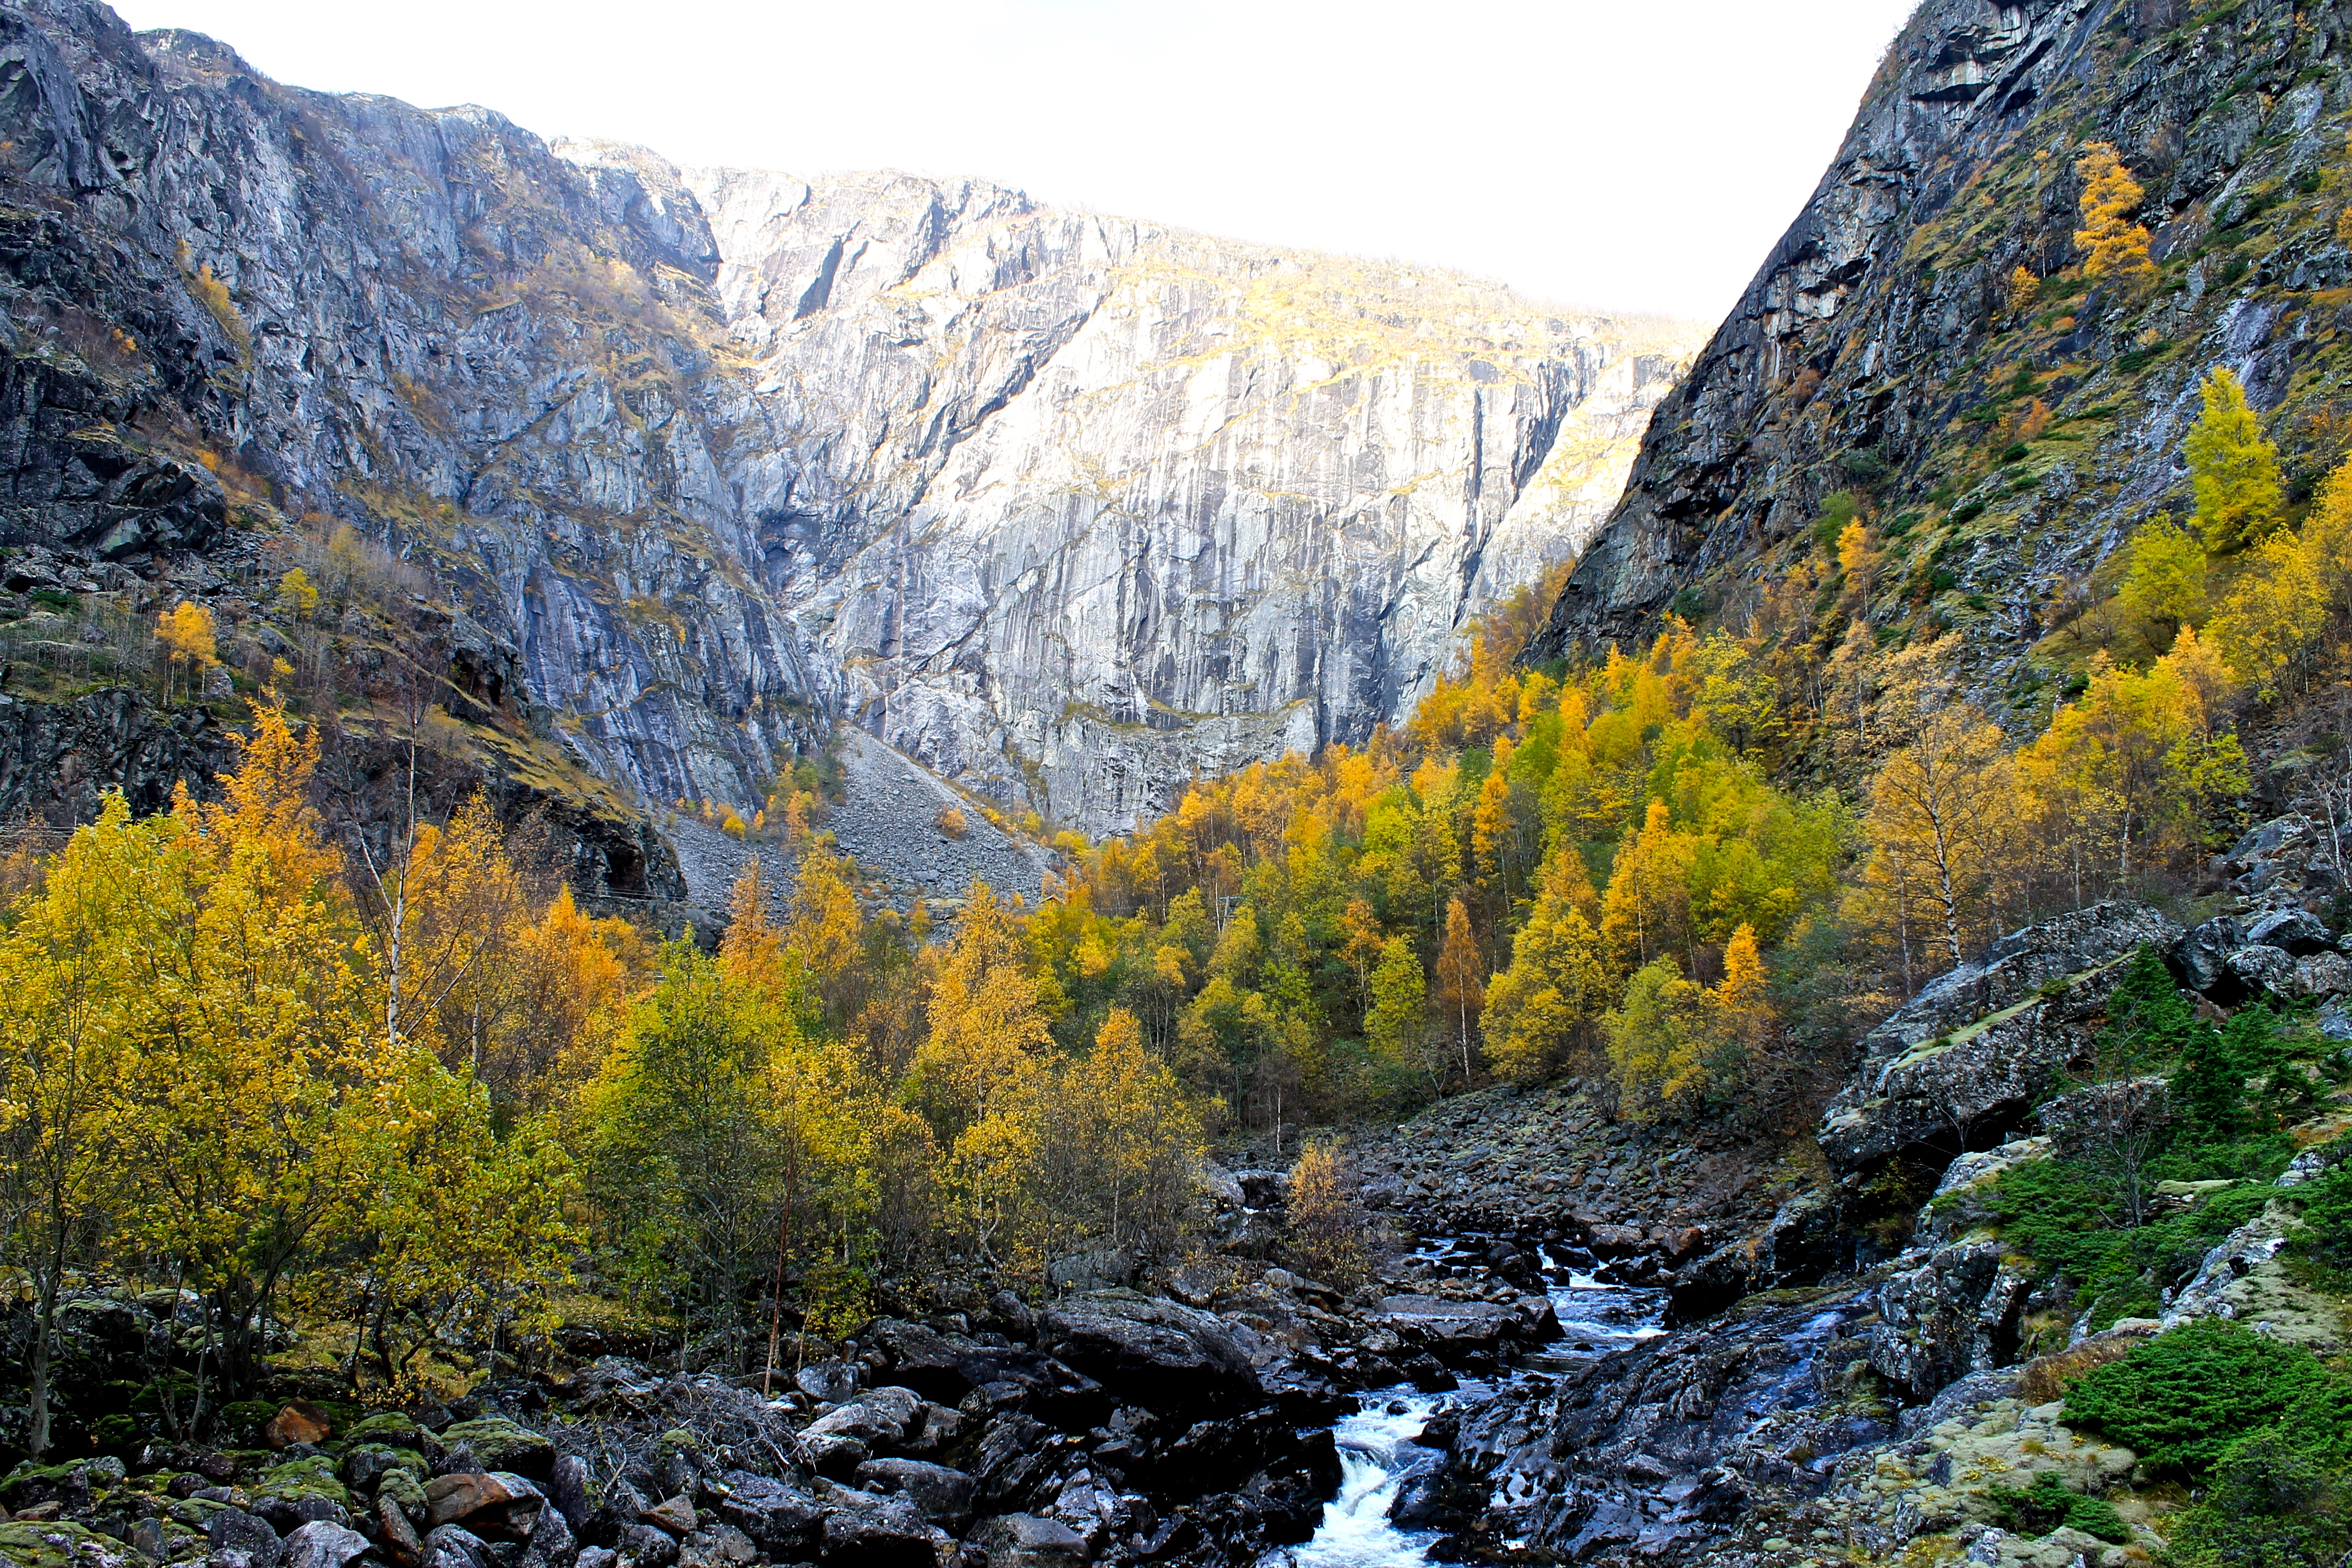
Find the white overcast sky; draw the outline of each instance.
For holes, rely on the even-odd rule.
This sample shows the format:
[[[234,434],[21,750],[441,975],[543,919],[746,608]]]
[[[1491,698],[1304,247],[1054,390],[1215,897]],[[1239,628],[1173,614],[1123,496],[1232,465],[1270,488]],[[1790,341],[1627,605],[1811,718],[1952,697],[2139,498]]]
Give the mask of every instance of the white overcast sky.
[[[404,0],[395,6],[297,0],[116,0],[131,26],[182,26],[214,35],[274,78],[310,88],[387,93],[427,106],[479,102],[541,133],[641,142],[677,162],[822,171],[880,167],[992,177],[1034,196],[1260,241],[1456,267],[1551,300],[1716,318],[1730,304],[1814,185],[1911,0],[673,0],[656,5],[589,0]]]

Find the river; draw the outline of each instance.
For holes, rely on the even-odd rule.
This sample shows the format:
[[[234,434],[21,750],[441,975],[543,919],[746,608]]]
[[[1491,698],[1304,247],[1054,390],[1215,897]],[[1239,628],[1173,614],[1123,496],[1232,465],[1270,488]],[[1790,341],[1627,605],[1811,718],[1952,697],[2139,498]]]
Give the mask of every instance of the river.
[[[1333,1432],[1342,1462],[1342,1483],[1312,1539],[1301,1545],[1268,1554],[1259,1568],[1425,1568],[1439,1531],[1400,1528],[1389,1516],[1411,1480],[1441,1466],[1445,1452],[1414,1441],[1433,1416],[1448,1409],[1465,1409],[1493,1396],[1495,1384],[1466,1380],[1456,1392],[1431,1396],[1403,1385],[1364,1393],[1359,1411],[1334,1425]],[[1562,1327],[1561,1339],[1520,1359],[1506,1375],[1510,1380],[1553,1377],[1561,1367],[1661,1333],[1664,1292],[1609,1286],[1563,1269],[1555,1271],[1547,1291]],[[1525,1500],[1497,1497],[1498,1504]]]

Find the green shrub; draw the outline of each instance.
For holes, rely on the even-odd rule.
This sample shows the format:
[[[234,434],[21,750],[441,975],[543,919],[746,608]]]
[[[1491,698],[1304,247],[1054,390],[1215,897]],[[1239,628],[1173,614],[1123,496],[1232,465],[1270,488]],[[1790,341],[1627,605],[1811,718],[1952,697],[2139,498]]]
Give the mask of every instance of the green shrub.
[[[2126,352],[2117,357],[2116,363],[2125,374],[2136,374],[2170,352],[2173,345],[2168,341],[2160,341],[2144,347]]]
[[[1841,533],[1858,514],[1860,508],[1858,500],[1851,492],[1840,490],[1824,498],[1819,516],[1811,528],[1817,542],[1824,551],[1834,552]]]
[[[2026,443],[2019,442],[2011,445],[2000,455],[1999,461],[2003,465],[2013,464],[2022,460],[2030,455],[2030,447]]]
[[[1957,507],[1950,514],[1949,521],[1955,524],[1964,524],[1974,520],[1986,510],[1985,502],[1973,500]]]
[[[2194,1472],[2209,1469],[2237,1437],[2278,1421],[2305,1398],[2319,1396],[2333,1380],[2311,1352],[2266,1339],[2233,1322],[2210,1319],[2193,1321],[2137,1346],[2127,1356],[2085,1373],[2065,1394],[2066,1421],[2094,1427],[2134,1452],[2153,1469]]]
[[[1849,478],[1855,483],[1866,489],[1874,489],[1885,482],[1893,471],[1891,466],[1879,449],[1875,446],[1852,449],[1842,456],[1841,465]]]
[[[2341,1289],[2352,1280],[2352,1164],[2345,1164],[2294,1191],[2294,1201],[2300,1204],[2305,1227],[2294,1238],[2292,1255],[2302,1272],[2319,1277],[2319,1281]]]
[[[1995,1481],[1987,1493],[2002,1528],[2030,1536],[2042,1536],[2064,1525],[2114,1544],[2127,1543],[2133,1537],[2113,1506],[2101,1500],[2072,1492],[2055,1473],[2042,1472],[2028,1488],[2018,1489]]]
[[[2330,1454],[2324,1436],[2305,1423],[2293,1422],[2241,1437],[2223,1449],[2201,1500],[2171,1521],[2169,1562],[2176,1568],[2331,1568],[2352,1548],[2352,1495],[2347,1495],[2340,1455]]]

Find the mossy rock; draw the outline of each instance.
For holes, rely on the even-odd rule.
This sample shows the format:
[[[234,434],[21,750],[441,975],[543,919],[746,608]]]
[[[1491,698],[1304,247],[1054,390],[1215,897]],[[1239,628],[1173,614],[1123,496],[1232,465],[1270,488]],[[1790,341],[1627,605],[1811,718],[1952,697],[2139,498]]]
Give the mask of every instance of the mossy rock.
[[[85,1485],[95,1495],[124,1483],[126,1468],[119,1457],[109,1456],[97,1459],[84,1459],[58,1465],[43,1466],[29,1460],[18,1464],[0,1483],[0,1496],[11,1508],[21,1508],[37,1502],[59,1499]]]
[[[441,1434],[442,1441],[452,1449],[464,1443],[486,1469],[509,1471],[542,1483],[550,1478],[556,1454],[549,1438],[504,1417],[488,1417],[450,1426]]]
[[[350,1426],[342,1435],[349,1447],[373,1444],[421,1451],[424,1446],[421,1430],[413,1419],[400,1413],[385,1413],[370,1416]]]
[[[121,1542],[71,1523],[13,1521],[0,1525],[0,1559],[18,1568],[150,1568],[152,1559]]]
[[[421,1481],[429,1470],[425,1458],[417,1452],[380,1443],[352,1445],[341,1457],[338,1471],[347,1486],[359,1492],[371,1491],[382,1484],[383,1479],[395,1472],[408,1473]]]
[[[422,1519],[426,1509],[427,1500],[421,1478],[405,1469],[386,1470],[376,1481],[376,1496],[379,1501],[388,1498],[406,1514]]]
[[[200,1531],[205,1530],[213,1515],[231,1509],[236,1505],[209,1499],[192,1497],[170,1501],[163,1509],[164,1516],[185,1527]]]
[[[204,1531],[164,1520],[158,1522],[163,1561],[174,1563],[201,1562],[208,1553],[209,1542]]]
[[[320,1498],[348,1509],[352,1506],[351,1494],[335,1474],[335,1460],[324,1456],[299,1459],[274,1467],[258,1479],[252,1490],[256,1504],[274,1497],[296,1501],[307,1498]]]

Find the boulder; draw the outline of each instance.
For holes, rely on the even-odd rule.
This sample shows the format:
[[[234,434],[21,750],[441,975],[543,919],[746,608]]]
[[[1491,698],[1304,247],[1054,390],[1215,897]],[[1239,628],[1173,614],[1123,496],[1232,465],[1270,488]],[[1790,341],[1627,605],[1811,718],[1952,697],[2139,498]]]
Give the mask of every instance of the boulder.
[[[814,1500],[804,1492],[778,1480],[742,1470],[730,1470],[705,1487],[720,1518],[741,1531],[767,1555],[779,1562],[803,1562],[812,1557],[822,1529],[822,1511]]]
[[[503,1417],[493,1417],[453,1424],[441,1434],[443,1443],[453,1448],[462,1444],[470,1448],[485,1470],[513,1472],[539,1484],[550,1479],[555,1459],[554,1447],[546,1436]]]
[[[952,1531],[960,1531],[971,1522],[975,1488],[971,1478],[962,1471],[923,1461],[900,1458],[871,1460],[856,1468],[856,1480],[861,1487],[876,1492],[903,1496],[924,1519]]]
[[[1051,1386],[1062,1369],[1040,1352],[1024,1348],[989,1346],[960,1335],[944,1335],[919,1324],[895,1322],[884,1325],[877,1332],[877,1342],[891,1359],[893,1378],[926,1399],[950,1405],[958,1404],[974,1389],[992,1383],[1012,1382],[1029,1389]]]
[[[744,1533],[730,1526],[722,1524],[688,1536],[679,1545],[678,1568],[741,1568],[759,1560],[758,1549]]]
[[[1971,1237],[1937,1248],[1890,1278],[1879,1291],[1879,1323],[1869,1331],[1867,1355],[1871,1368],[1923,1400],[1966,1373],[2000,1366],[2014,1357],[2019,1313],[2033,1280],[2031,1268],[2016,1268],[2005,1261],[2006,1248],[1996,1239]]]
[[[858,1370],[852,1364],[839,1361],[827,1361],[809,1364],[799,1369],[794,1375],[795,1385],[813,1399],[830,1404],[841,1404],[854,1395],[859,1382]]]
[[[678,1547],[677,1537],[655,1525],[640,1522],[627,1526],[620,1531],[616,1546],[622,1565],[634,1565],[637,1568],[668,1568],[677,1560]]]
[[[2225,968],[2239,994],[2268,993],[2284,994],[2294,975],[2294,960],[2284,950],[2265,945],[2251,944],[2234,950],[2225,959]]]
[[[1494,1354],[1518,1337],[1519,1319],[1514,1310],[1500,1303],[1407,1295],[1382,1298],[1379,1307],[1380,1318],[1408,1345],[1422,1348],[1444,1363],[1457,1364],[1472,1354]]]
[[[21,1520],[0,1524],[0,1560],[16,1568],[151,1568],[148,1560],[135,1548],[110,1536],[67,1521],[33,1521]],[[217,1553],[208,1561],[215,1568],[224,1561]]]
[[[2315,916],[2300,908],[2286,908],[2269,912],[2252,920],[2246,929],[2245,942],[2280,948],[2298,958],[2335,949],[2335,934]]]
[[[517,1568],[571,1568],[579,1550],[579,1542],[561,1510],[551,1501],[543,1502],[537,1515],[528,1522],[528,1548]]]
[[[428,1530],[456,1522],[486,1538],[522,1540],[546,1502],[542,1493],[531,1482],[511,1472],[463,1472],[435,1478],[425,1485]]]
[[[394,1497],[386,1491],[376,1500],[374,1517],[387,1555],[405,1568],[417,1563],[422,1553],[421,1542],[414,1524]]]
[[[2192,991],[2208,994],[2228,985],[2227,956],[2246,942],[2244,923],[2231,916],[2219,916],[2187,931],[2173,951],[2173,963],[2184,984]]]
[[[229,1507],[211,1515],[205,1522],[205,1533],[211,1554],[220,1568],[278,1568],[284,1554],[284,1545],[277,1531],[258,1516]]]
[[[698,1511],[691,1500],[684,1496],[675,1496],[655,1506],[641,1510],[640,1521],[668,1531],[675,1537],[683,1537],[693,1532],[699,1524]]]
[[[819,1561],[827,1568],[944,1568],[955,1556],[956,1542],[944,1531],[929,1523],[904,1500],[836,1489],[826,1500]]]
[[[447,1524],[434,1530],[424,1537],[420,1557],[421,1568],[499,1568],[498,1560],[485,1542],[459,1525]]]
[[[1034,1485],[1051,1471],[1056,1458],[1045,1446],[1047,1430],[1040,1421],[1023,1414],[1008,1412],[993,1417],[984,1430],[970,1470],[976,1486],[976,1500],[984,1506],[1013,1510],[1025,1504]]]
[[[2298,959],[2282,991],[2282,994],[2294,999],[2337,996],[2352,991],[2352,961],[2336,952],[2325,952]]]
[[[550,1479],[545,1489],[550,1501],[562,1512],[568,1525],[575,1531],[584,1524],[594,1506],[589,1491],[589,1472],[584,1460],[577,1455],[566,1455],[560,1458],[551,1468]]]
[[[319,1454],[270,1468],[252,1488],[249,1510],[268,1521],[283,1535],[305,1522],[320,1520],[349,1525],[351,1496],[335,1473],[335,1460]]]
[[[431,1434],[425,1432],[409,1416],[394,1412],[367,1417],[351,1427],[342,1439],[349,1445],[373,1444],[421,1451],[438,1451],[442,1446]]]
[[[1632,1256],[1643,1250],[1648,1243],[1645,1234],[1640,1226],[1601,1224],[1591,1226],[1587,1243],[1589,1249],[1600,1258],[1621,1258]]]
[[[902,1385],[872,1389],[856,1400],[822,1415],[803,1431],[803,1438],[836,1436],[852,1438],[877,1450],[901,1442],[918,1428],[926,1401],[921,1394]]]
[[[316,1445],[325,1440],[331,1429],[331,1423],[324,1411],[307,1401],[296,1400],[284,1405],[264,1428],[264,1440],[272,1450],[282,1450],[294,1444]]]
[[[1926,1148],[1946,1158],[1957,1148],[1984,1147],[2020,1126],[2053,1070],[2084,1048],[2127,958],[2142,945],[2169,951],[2183,933],[2166,915],[2144,905],[2116,900],[2015,931],[1996,943],[1982,963],[1963,964],[1934,982],[1864,1037],[1862,1065],[1825,1111],[1818,1141],[1833,1167],[1843,1172],[1875,1168],[1907,1150]]]
[[[1171,1300],[1127,1292],[1101,1292],[1067,1299],[1044,1316],[1043,1333],[1055,1356],[1101,1384],[1118,1399],[1164,1414],[1197,1416],[1249,1406],[1264,1399],[1264,1390],[1255,1369],[1224,1324],[1214,1316]]]
[[[1028,1514],[1007,1514],[985,1520],[968,1538],[967,1546],[979,1550],[987,1568],[1084,1568],[1088,1560],[1085,1539],[1065,1523]]]
[[[371,1548],[367,1537],[355,1531],[325,1521],[305,1523],[285,1539],[280,1568],[340,1568]]]
[[[803,1436],[801,1447],[802,1457],[815,1474],[831,1480],[846,1481],[853,1477],[857,1468],[872,1458],[872,1451],[867,1444],[854,1437],[838,1435]]]
[[[345,1447],[339,1471],[347,1487],[359,1495],[373,1495],[383,1476],[394,1470],[405,1471],[421,1480],[428,1472],[423,1457],[412,1450],[394,1447],[381,1443],[367,1443]]]

